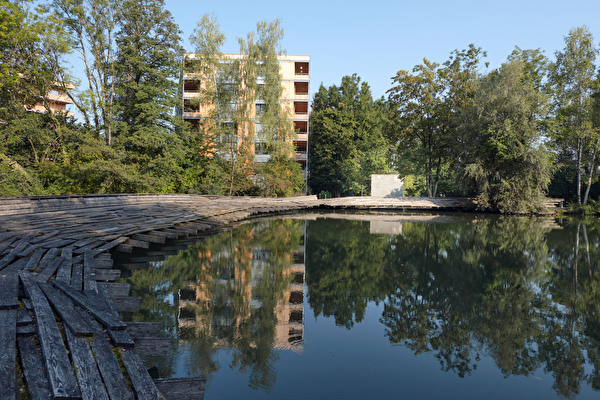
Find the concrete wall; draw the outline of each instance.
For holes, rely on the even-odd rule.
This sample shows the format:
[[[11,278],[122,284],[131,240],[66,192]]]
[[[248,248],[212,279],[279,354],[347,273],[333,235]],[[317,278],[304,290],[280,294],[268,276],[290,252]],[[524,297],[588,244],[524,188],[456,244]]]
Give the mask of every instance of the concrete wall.
[[[403,196],[403,180],[398,177],[398,174],[372,174],[371,177],[371,197],[380,197],[397,198]]]

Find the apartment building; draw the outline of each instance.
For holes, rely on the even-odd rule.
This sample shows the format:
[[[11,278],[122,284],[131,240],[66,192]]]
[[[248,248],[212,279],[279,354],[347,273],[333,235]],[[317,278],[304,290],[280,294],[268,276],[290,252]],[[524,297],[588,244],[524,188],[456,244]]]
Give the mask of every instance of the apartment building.
[[[279,100],[282,107],[288,110],[296,135],[292,140],[294,145],[295,153],[292,155],[308,175],[308,120],[310,69],[310,56],[304,55],[282,55],[278,57],[279,71],[282,88],[282,92]],[[199,127],[202,120],[209,118],[215,106],[202,101],[205,77],[198,73],[186,71],[184,66],[181,82],[181,107],[179,111],[183,119],[195,126]],[[250,99],[248,103],[250,123],[253,124],[252,129],[243,129],[247,127],[237,127],[237,136],[236,140],[239,146],[243,142],[250,140],[254,144],[250,147],[256,162],[266,162],[271,157],[266,153],[264,144],[259,135],[253,134],[260,131],[259,119],[258,117],[266,102],[260,99]],[[243,60],[244,56],[237,54],[223,54],[223,62],[238,60]],[[196,54],[185,54],[186,63],[192,61],[196,58]],[[265,84],[259,76],[257,84]],[[240,105],[232,105],[236,107]]]
[[[26,107],[28,111],[42,113],[46,112],[45,102],[52,113],[66,114],[68,116],[72,116],[74,115],[67,110],[67,105],[73,104],[73,102],[62,89],[60,85],[57,84],[42,97],[35,105]],[[74,89],[74,85],[68,85],[66,89]]]

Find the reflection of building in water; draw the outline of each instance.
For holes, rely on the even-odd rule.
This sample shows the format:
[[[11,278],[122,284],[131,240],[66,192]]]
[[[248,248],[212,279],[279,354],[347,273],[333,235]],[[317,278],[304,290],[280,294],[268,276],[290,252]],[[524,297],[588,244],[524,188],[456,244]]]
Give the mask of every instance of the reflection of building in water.
[[[217,346],[226,346],[234,344],[248,331],[248,326],[258,322],[251,316],[264,307],[273,307],[273,321],[265,321],[274,325],[273,348],[303,351],[304,317],[304,281],[305,277],[304,250],[304,238],[299,247],[293,254],[277,255],[284,260],[284,267],[280,277],[272,276],[273,270],[269,266],[270,258],[275,256],[259,246],[250,250],[241,243],[232,249],[222,248],[218,251],[206,250],[199,254],[200,266],[196,282],[191,282],[184,288],[179,290],[179,307],[178,322],[180,339],[203,336],[212,338]],[[273,278],[274,282],[270,299],[264,299],[264,293],[259,293],[258,287],[261,282],[269,281]]]

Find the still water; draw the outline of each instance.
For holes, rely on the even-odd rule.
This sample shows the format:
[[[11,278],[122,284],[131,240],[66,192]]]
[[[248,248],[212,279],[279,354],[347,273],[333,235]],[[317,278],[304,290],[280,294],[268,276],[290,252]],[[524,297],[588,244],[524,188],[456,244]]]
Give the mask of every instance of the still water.
[[[206,399],[253,398],[335,399],[340,398],[500,399],[599,398],[600,379],[600,222],[596,219],[584,220],[486,216],[471,214],[309,214],[249,222],[207,238],[169,243],[122,260],[123,282],[131,283],[131,295],[142,297],[140,311],[123,313],[125,321],[160,321],[168,348],[142,351],[147,367],[156,366],[160,377],[206,376],[207,380]]]

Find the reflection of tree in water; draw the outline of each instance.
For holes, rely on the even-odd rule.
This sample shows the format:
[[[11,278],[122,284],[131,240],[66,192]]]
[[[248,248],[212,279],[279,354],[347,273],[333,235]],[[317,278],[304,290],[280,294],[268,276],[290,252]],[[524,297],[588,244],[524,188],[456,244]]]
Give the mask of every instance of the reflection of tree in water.
[[[158,268],[131,272],[132,294],[142,297],[142,312],[133,316],[138,320],[160,320],[178,335],[179,342],[188,346],[190,361],[188,366],[190,375],[202,374],[209,379],[220,366],[215,360],[216,352],[222,348],[231,348],[233,352],[232,366],[250,375],[249,386],[269,389],[275,381],[276,377],[272,364],[278,359],[272,348],[277,324],[276,307],[285,300],[283,296],[292,279],[289,269],[293,262],[293,254],[301,243],[304,227],[304,221],[280,220],[245,224],[223,233],[215,235],[168,258]],[[169,376],[172,371],[174,360],[169,358],[161,363],[161,375]],[[167,300],[174,294],[180,296],[173,301]],[[147,293],[148,286],[155,290],[151,293]]]
[[[559,395],[569,398],[577,394],[584,383],[600,390],[600,355],[599,351],[600,317],[598,309],[600,302],[600,276],[597,270],[600,260],[600,223],[567,223],[563,229],[552,230],[544,220],[510,217],[506,218],[482,218],[467,224],[443,224],[403,223],[402,236],[368,235],[368,225],[355,221],[312,220],[308,226],[307,267],[309,299],[316,315],[334,316],[338,325],[349,327],[360,321],[369,301],[385,301],[381,319],[390,342],[404,344],[416,353],[433,352],[439,360],[443,370],[455,372],[463,378],[476,369],[480,353],[485,352],[491,356],[504,375],[528,375],[540,368],[554,376],[554,388]],[[591,372],[585,373],[584,363],[591,364]],[[343,231],[342,241],[334,239]]]

